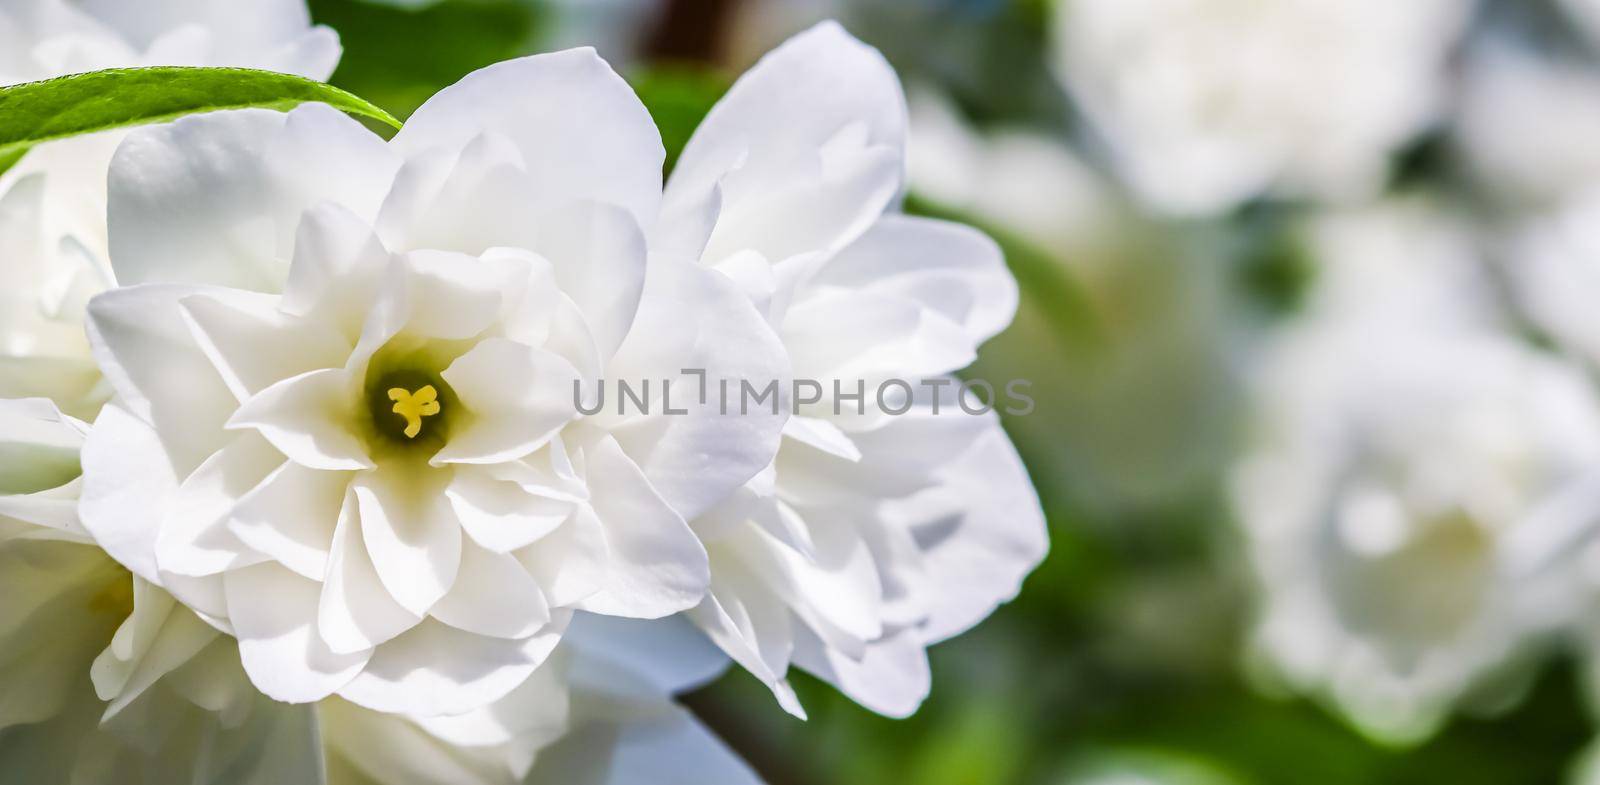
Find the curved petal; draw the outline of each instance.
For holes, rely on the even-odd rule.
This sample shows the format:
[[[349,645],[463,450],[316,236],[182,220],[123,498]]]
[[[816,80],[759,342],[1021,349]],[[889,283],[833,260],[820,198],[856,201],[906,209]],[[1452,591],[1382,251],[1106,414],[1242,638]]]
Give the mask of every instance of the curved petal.
[[[866,708],[889,717],[901,718],[913,715],[931,689],[931,677],[924,645],[915,629],[907,629],[869,644],[863,657],[857,661],[825,645],[805,627],[797,630],[795,663],[833,685]]]
[[[539,216],[537,237],[531,248],[550,261],[557,284],[578,306],[604,360],[614,355],[635,320],[646,279],[647,246],[638,218],[615,206],[592,202],[575,202]]]
[[[460,526],[443,495],[443,487],[435,472],[425,471],[412,475],[396,467],[388,470],[361,475],[351,484],[358,502],[363,538],[373,565],[384,586],[400,605],[414,614],[424,614],[447,593],[457,578],[461,562],[462,538]]]
[[[526,638],[550,621],[551,611],[539,585],[523,566],[512,556],[493,552],[468,542],[463,544],[460,574],[448,593],[428,612],[430,616],[460,630],[493,637],[512,639]]]
[[[444,491],[463,529],[479,545],[496,553],[507,553],[531,545],[563,524],[574,512],[574,502],[533,494],[514,481],[498,478],[490,470],[459,466],[451,483]]]
[[[1025,577],[1043,560],[1049,545],[1043,511],[1021,460],[997,421],[991,417],[976,441],[938,471],[938,485],[894,507],[889,514],[909,527],[921,550],[924,571],[932,578],[923,589],[929,593],[922,602],[930,615],[922,634],[929,644],[960,634],[1017,594]]]
[[[337,202],[371,221],[400,163],[382,140],[346,115],[324,104],[307,104],[286,113],[263,110],[240,110],[188,116],[170,124],[137,128],[119,148],[110,168],[108,219],[112,263],[120,285],[161,282],[204,283],[271,292],[283,289],[297,225],[304,210],[325,201]]]
[[[239,641],[240,659],[253,684],[265,695],[284,702],[299,703],[319,700],[347,685],[374,655],[370,649],[341,655],[330,650],[316,631],[319,585],[272,562],[228,572],[223,579],[230,620]]]
[[[226,427],[230,429],[253,428],[292,460],[308,468],[330,471],[370,469],[374,466],[362,442],[349,425],[357,420],[355,409],[361,399],[358,386],[343,368],[328,368],[312,371],[274,383],[241,404],[228,421]]]
[[[256,433],[241,434],[207,459],[179,485],[155,541],[157,563],[161,572],[189,576],[211,575],[264,560],[229,530],[227,523],[235,504],[284,462],[282,455]]]
[[[651,116],[632,91],[592,49],[584,48],[520,58],[482,68],[433,96],[416,111],[390,144],[409,157],[431,148],[462,149],[486,131],[509,139],[519,149],[530,186],[538,190],[536,206],[551,207],[582,199],[614,204],[631,212],[640,227],[654,224],[660,197],[664,150]]]
[[[651,242],[685,250],[701,248],[716,234],[739,231],[759,248],[760,238],[736,225],[739,214],[775,216],[777,209],[759,210],[758,205],[798,185],[815,187],[819,182],[856,182],[853,187],[812,192],[811,199],[826,194],[829,201],[805,203],[796,198],[786,204],[802,212],[832,210],[835,216],[827,222],[814,224],[805,234],[812,251],[846,241],[877,217],[898,192],[902,180],[907,116],[904,96],[893,70],[878,52],[853,38],[834,22],[824,22],[798,35],[765,56],[732,87],[701,123],[676,164],[663,204],[663,220]],[[714,232],[695,238],[692,233],[712,228],[693,218],[706,212],[706,203],[721,202]]]
[[[147,285],[116,288],[98,295],[89,302],[86,327],[95,359],[127,410],[153,426],[169,452],[172,467],[184,476],[228,440],[220,428],[238,404],[194,338],[181,309],[182,298],[208,291],[199,287],[172,285]]]
[[[376,711],[397,712],[421,716],[454,715],[471,711],[496,701],[524,682],[553,650],[570,620],[570,612],[555,612],[549,625],[531,638],[519,641],[478,635],[461,631],[434,620],[426,620],[407,632],[379,647],[366,669],[339,692],[342,698]]]
[[[79,510],[83,524],[101,548],[129,570],[153,584],[162,584],[157,571],[156,542],[170,498],[179,485],[153,429],[114,401],[103,408],[85,442],[82,453],[84,480]]]
[[[287,460],[237,502],[228,521],[228,529],[249,547],[308,579],[322,581],[328,569],[328,561],[335,529],[351,477],[350,473],[312,469]]]
[[[317,627],[320,635],[333,651],[343,653],[373,648],[408,630],[422,620],[422,616],[406,610],[388,593],[371,561],[361,530],[358,501],[353,490],[347,490],[342,503],[319,602]]]
[[[624,424],[614,424],[617,418],[603,413],[591,419],[602,425],[610,423],[614,437],[643,470],[653,487],[686,518],[693,519],[718,503],[768,465],[776,453],[788,406],[775,413],[763,406],[741,415],[737,407],[723,407],[717,391],[719,380],[727,380],[734,391],[745,379],[758,389],[770,383],[782,391],[789,386],[788,356],[781,342],[747,298],[724,275],[689,264],[662,259],[651,267],[645,296],[635,326],[606,373],[612,380],[671,380],[663,399],[652,402],[651,417],[637,417]]]
[[[591,491],[591,505],[602,526],[608,548],[605,583],[601,591],[584,599],[578,607],[597,613],[651,619],[685,610],[698,604],[710,583],[709,562],[704,548],[687,524],[652,488],[643,473],[610,437],[604,437],[584,450]]]
[[[601,590],[607,581],[609,554],[605,533],[593,510],[583,504],[560,526],[534,543],[516,552],[517,558],[538,581],[552,607],[570,607]]]
[[[872,228],[822,266],[808,284],[819,287],[837,287],[860,291],[880,291],[913,301],[964,327],[974,346],[994,336],[1010,324],[1018,305],[1018,288],[998,246],[982,232],[962,224],[910,216],[892,215],[883,217]]]
[[[500,338],[486,338],[456,360],[442,374],[466,409],[447,442],[430,461],[436,465],[448,463],[499,463],[523,457],[539,449],[566,424],[578,416],[575,393],[581,375],[567,360],[556,354]]]
[[[197,343],[211,361],[224,382],[240,402],[274,383],[308,371],[342,366],[353,346],[342,336],[321,326],[288,315],[278,310],[278,298],[257,293],[224,290],[184,297],[179,303]]]

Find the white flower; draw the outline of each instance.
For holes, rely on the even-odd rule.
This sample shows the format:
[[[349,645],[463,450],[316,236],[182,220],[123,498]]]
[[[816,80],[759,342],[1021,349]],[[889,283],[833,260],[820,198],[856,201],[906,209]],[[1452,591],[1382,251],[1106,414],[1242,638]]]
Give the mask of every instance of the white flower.
[[[0,400],[0,451],[12,459],[0,474],[0,582],[7,599],[0,620],[0,752],[7,762],[6,781],[103,783],[132,781],[205,783],[438,782],[508,785],[522,781],[648,783],[759,785],[750,770],[672,701],[672,696],[718,676],[728,660],[682,619],[625,623],[584,614],[552,661],[495,704],[454,716],[411,716],[373,712],[332,696],[314,705],[276,703],[257,693],[241,667],[238,645],[159,588],[117,566],[75,525],[76,457],[86,426],[62,415],[45,400]]]
[[[1488,679],[1517,665],[1533,643],[1561,622],[1558,605],[1540,600],[1539,552],[1573,524],[1547,512],[1586,480],[1600,456],[1600,407],[1578,369],[1523,345],[1502,331],[1458,238],[1461,231],[1425,204],[1389,204],[1323,221],[1313,235],[1323,275],[1306,315],[1271,346],[1260,370],[1255,442],[1236,474],[1236,501],[1263,593],[1256,645],[1273,675],[1296,689],[1325,697],[1373,735],[1404,741],[1425,736]]]
[[[801,711],[784,678],[791,663],[809,669],[873,710],[899,716],[913,711],[929,689],[925,647],[964,631],[1013,594],[1046,549],[1043,517],[1025,471],[994,416],[964,415],[947,386],[936,416],[932,398],[920,395],[902,416],[889,416],[873,398],[882,379],[942,379],[972,361],[977,344],[1006,327],[1016,306],[1017,289],[992,241],[968,227],[900,215],[894,208],[903,184],[906,114],[899,83],[882,56],[827,22],[785,43],[749,71],[713,109],[691,140],[672,174],[653,246],[665,253],[688,254],[737,281],[778,331],[793,363],[793,377],[821,382],[821,400],[803,404],[788,424],[777,460],[735,497],[693,522],[711,555],[711,594],[690,616],[732,657],[771,686],[789,710]],[[865,414],[846,402],[835,415],[834,382],[851,395],[860,381],[867,389]]]
[[[696,605],[708,584],[706,553],[686,523],[769,463],[782,415],[727,415],[682,399],[687,414],[578,412],[573,384],[593,393],[598,379],[657,380],[696,368],[715,378],[772,378],[780,373],[782,349],[745,298],[722,278],[685,263],[647,257],[645,233],[657,224],[663,149],[649,115],[626,85],[589,49],[503,62],[470,75],[425,103],[389,144],[326,105],[198,116],[130,134],[110,167],[111,262],[121,286],[89,303],[90,342],[118,397],[103,410],[84,449],[83,523],[115,558],[239,639],[244,667],[257,687],[274,698],[302,703],[335,694],[370,708],[421,715],[457,714],[496,700],[521,683],[549,655],[574,609],[653,619]]]
[[[112,153],[126,132],[112,131],[39,145],[0,177],[0,272],[7,284],[0,293],[0,396],[49,396],[78,416],[90,417],[107,396],[82,334],[83,304],[91,295],[114,283],[106,252],[106,172]],[[324,79],[331,73],[341,54],[337,36],[328,28],[311,26],[303,0],[249,0],[225,3],[200,3],[169,0],[129,3],[112,0],[19,0],[0,9],[0,86],[104,68],[155,65],[201,65],[254,67]]]
[[[1383,185],[1391,155],[1433,119],[1441,102],[1446,57],[1473,4],[1464,0],[1272,0],[1060,0],[1055,47],[1058,71],[1112,150],[1117,166],[1139,195],[1161,209],[1187,214],[1223,212],[1260,194],[1320,198],[1361,197]]]

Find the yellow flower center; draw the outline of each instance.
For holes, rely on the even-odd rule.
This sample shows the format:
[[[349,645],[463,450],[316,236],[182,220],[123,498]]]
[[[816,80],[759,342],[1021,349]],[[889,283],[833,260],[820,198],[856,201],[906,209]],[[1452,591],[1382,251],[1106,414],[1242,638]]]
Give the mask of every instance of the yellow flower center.
[[[406,423],[404,433],[407,438],[414,438],[420,433],[422,426],[422,418],[439,414],[441,407],[436,389],[431,385],[425,385],[413,393],[402,387],[392,387],[387,392],[388,398],[395,401],[392,411],[405,419]]]

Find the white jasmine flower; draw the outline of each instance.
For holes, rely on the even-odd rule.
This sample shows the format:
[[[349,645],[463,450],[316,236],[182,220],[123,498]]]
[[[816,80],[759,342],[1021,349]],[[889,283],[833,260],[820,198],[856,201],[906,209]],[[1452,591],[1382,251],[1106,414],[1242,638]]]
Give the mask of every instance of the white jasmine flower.
[[[1572,525],[1544,512],[1582,483],[1600,456],[1600,408],[1582,372],[1509,338],[1498,321],[1450,222],[1422,204],[1388,204],[1325,221],[1313,235],[1323,275],[1306,315],[1269,349],[1258,379],[1259,420],[1254,445],[1237,473],[1236,501],[1263,593],[1256,646],[1272,675],[1297,690],[1322,695],[1374,736],[1409,741],[1426,735],[1494,676],[1511,673],[1539,638],[1561,622],[1554,606],[1536,599],[1540,578],[1533,562],[1541,543]]]
[[[993,414],[971,416],[958,409],[949,374],[971,363],[977,345],[1006,326],[1016,306],[1017,289],[992,241],[969,227],[899,215],[895,206],[904,182],[906,111],[898,80],[880,55],[827,22],[785,43],[744,75],[712,110],[686,148],[672,176],[653,247],[691,255],[738,282],[777,330],[793,362],[793,377],[818,381],[817,401],[802,393],[776,461],[728,501],[693,522],[711,555],[711,594],[690,616],[732,657],[771,686],[791,712],[801,711],[784,678],[791,663],[810,670],[876,711],[899,716],[913,711],[929,689],[925,647],[964,631],[1013,595],[1046,548],[1042,515],[1024,469]],[[939,398],[919,394],[898,417],[886,412],[900,403],[873,401],[879,381],[929,379],[951,382]],[[863,412],[853,400],[839,405],[833,384],[851,395],[859,382],[867,392]]]
[[[106,248],[106,170],[113,152],[126,131],[111,131],[38,145],[0,176],[0,270],[7,283],[0,295],[0,396],[49,396],[78,416],[90,417],[107,396],[82,334],[83,304],[90,296],[114,283]],[[205,3],[159,0],[129,4],[119,0],[20,0],[0,6],[0,86],[104,68],[158,65],[251,66],[323,79],[331,74],[341,54],[337,37],[329,28],[311,26],[303,0],[247,0],[243,2]]]
[[[453,716],[409,716],[371,711],[333,696],[313,705],[276,703],[258,694],[242,669],[237,644],[159,588],[117,566],[75,525],[76,455],[87,427],[40,400],[0,400],[0,452],[9,458],[0,477],[0,585],[8,598],[0,625],[0,756],[7,760],[6,779],[31,782],[356,783],[465,783],[503,785],[527,781],[757,785],[757,778],[671,698],[720,674],[728,660],[686,621],[620,623],[589,614],[577,622],[553,661],[494,704]]]
[[[1343,0],[1061,0],[1056,22],[1057,72],[1097,127],[1127,181],[1142,197],[1161,209],[1187,214],[1221,213],[1260,194],[1338,200],[1372,194],[1384,183],[1391,155],[1434,119],[1441,101],[1445,60],[1472,7],[1468,0]]]
[[[361,706],[422,716],[468,712],[510,693],[549,655],[574,610],[655,619],[697,605],[709,580],[706,553],[686,523],[767,465],[784,416],[717,414],[715,406],[657,402],[650,412],[579,414],[573,385],[593,392],[600,378],[640,380],[701,368],[713,378],[774,378],[783,351],[745,297],[717,275],[668,259],[647,259],[645,232],[656,225],[663,149],[649,115],[625,84],[590,50],[572,50],[501,63],[470,75],[427,102],[389,144],[330,107],[219,113],[132,132],[110,167],[111,262],[119,285],[89,304],[89,331],[96,357],[119,397],[102,411],[84,449],[83,523],[113,557],[239,639],[244,668],[257,688],[280,701],[307,702],[335,694]]]

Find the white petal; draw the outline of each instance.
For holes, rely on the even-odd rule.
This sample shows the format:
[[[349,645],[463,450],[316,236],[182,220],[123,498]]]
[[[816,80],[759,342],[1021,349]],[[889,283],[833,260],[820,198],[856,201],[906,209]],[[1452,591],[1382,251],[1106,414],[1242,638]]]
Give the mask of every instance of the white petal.
[[[657,618],[693,607],[700,601],[709,583],[709,566],[705,550],[686,523],[652,488],[642,472],[610,437],[604,437],[585,450],[593,508],[602,525],[608,547],[606,583],[601,591],[584,599],[579,607],[598,613],[636,618]]]
[[[204,648],[219,637],[220,633],[186,608],[176,607],[164,612],[162,624],[147,649],[134,661],[126,679],[111,692],[101,691],[101,680],[95,680],[101,699],[110,701],[101,720],[109,720],[140,696],[160,679],[191,660]],[[97,668],[111,661],[109,648],[94,662]]]
[[[453,785],[505,785],[512,781],[505,768],[488,766],[482,760],[427,732],[410,717],[373,711],[338,698],[331,698],[318,704],[322,738],[326,744],[328,763],[328,781],[335,782],[403,783],[407,785],[446,783]]]
[[[575,49],[502,62],[476,71],[432,97],[410,117],[404,129],[391,141],[394,147],[409,156],[433,147],[461,149],[486,130],[510,139],[520,150],[528,178],[539,188],[543,203],[552,206],[579,200],[593,200],[617,205],[632,212],[640,227],[654,223],[661,190],[660,176],[664,152],[652,118],[627,85],[590,49]]]
[[[447,444],[431,459],[431,463],[498,463],[526,456],[539,448],[578,414],[574,397],[580,373],[562,356],[499,338],[486,338],[456,360],[441,375],[448,382],[466,411],[457,415]]]
[[[939,471],[939,486],[912,499],[894,512],[895,519],[905,521],[921,546],[926,573],[934,577],[927,588],[932,592],[924,601],[931,614],[923,633],[929,644],[958,635],[987,616],[995,607],[1017,595],[1024,578],[1043,560],[1048,546],[1044,514],[1020,458],[996,420],[987,417],[988,428],[973,444]]]
[[[959,323],[902,296],[863,290],[836,290],[795,303],[788,311],[781,333],[792,358],[796,377],[819,380],[824,384],[824,401],[829,401],[832,381],[890,377],[915,385],[924,377],[948,373],[968,366],[976,357],[976,347]],[[867,385],[868,407],[876,406],[877,384]]]
[[[237,399],[242,401],[274,383],[316,369],[341,367],[353,348],[345,337],[322,326],[287,315],[278,310],[278,298],[254,293],[229,291],[193,295],[183,298],[180,304],[200,346]]]
[[[220,429],[238,403],[193,337],[180,308],[180,299],[206,290],[186,286],[156,285],[117,288],[96,296],[88,306],[87,330],[97,363],[129,412],[154,426],[169,451],[174,469],[184,476],[229,439]]]
[[[370,219],[390,184],[399,161],[380,139],[348,116],[323,104],[306,104],[286,114],[264,110],[244,110],[188,116],[170,124],[135,129],[119,149],[110,169],[108,216],[112,258],[118,282],[124,286],[150,282],[210,283],[261,291],[281,291],[301,213],[320,202],[334,201]]]
[[[502,256],[491,262],[462,254],[433,251],[413,251],[400,257],[400,264],[405,271],[408,311],[404,328],[409,332],[432,338],[459,340],[477,336],[497,321],[505,304],[504,292],[511,286],[526,279],[525,261],[517,258]]]
[[[915,630],[908,629],[870,644],[864,657],[857,661],[827,647],[802,627],[797,638],[794,663],[833,685],[866,708],[889,717],[902,718],[913,714],[928,694],[931,686],[931,676],[923,644]]]
[[[501,698],[522,683],[550,655],[570,619],[570,612],[556,612],[551,623],[530,639],[518,641],[482,636],[460,631],[435,620],[427,620],[391,641],[380,646],[366,669],[339,692],[341,697],[374,710],[428,716],[459,714],[479,708]]]
[[[561,288],[579,307],[604,359],[609,358],[622,342],[634,320],[645,283],[647,250],[645,238],[637,219],[618,206],[579,201],[540,216],[538,237],[532,248],[551,262],[555,278]]]
[[[533,494],[514,481],[496,478],[490,471],[460,466],[445,493],[462,527],[477,544],[497,553],[507,553],[527,546],[553,531],[574,513],[573,502]]]
[[[246,566],[263,560],[229,530],[227,522],[234,504],[283,463],[283,456],[256,433],[244,433],[212,455],[182,482],[173,498],[155,541],[157,562],[162,572],[190,576],[213,575],[234,567]]]
[[[423,614],[445,595],[456,580],[461,561],[462,537],[460,526],[444,497],[442,483],[437,472],[422,470],[411,476],[399,467],[386,467],[384,471],[359,477],[351,484],[358,500],[363,537],[373,564],[384,585],[401,606],[415,614]]]
[[[512,639],[525,638],[550,621],[551,611],[537,582],[513,556],[484,549],[471,542],[463,543],[460,572],[449,592],[428,612],[431,617],[462,630],[488,636]]]
[[[228,529],[249,547],[307,578],[321,582],[328,569],[328,560],[335,528],[351,477],[347,472],[317,470],[289,461],[283,463],[251,491],[239,499],[228,522]]]
[[[961,224],[893,214],[882,218],[863,236],[844,249],[820,269],[809,285],[887,292],[919,302],[965,328],[974,346],[1002,331],[1014,317],[1018,300],[1017,283],[1007,269],[999,247],[983,233]]]
[[[142,578],[160,586],[161,581],[157,572],[156,543],[170,497],[179,486],[153,429],[115,402],[104,406],[83,446],[82,461],[85,473],[80,510],[83,525],[110,556]]]
[[[361,530],[358,503],[353,490],[348,490],[343,500],[318,607],[318,632],[333,651],[343,653],[370,649],[415,626],[423,617],[400,606],[383,585],[371,561]]]
[[[253,684],[265,694],[277,700],[294,703],[317,701],[347,685],[373,655],[371,650],[342,654],[332,653],[315,629],[319,596],[319,585],[271,562],[226,573],[224,580],[229,616],[239,641],[240,658]]]
[[[745,576],[730,578],[730,565],[717,563],[712,590],[700,605],[686,614],[721,650],[771,689],[783,709],[797,718],[806,719],[807,715],[786,676],[793,655],[794,617],[778,597]]]
[[[292,460],[306,467],[330,471],[368,469],[374,466],[353,426],[359,416],[357,409],[362,399],[359,386],[343,368],[329,368],[308,372],[273,384],[244,402],[226,423],[229,429],[254,428]]]
[[[607,581],[609,552],[604,531],[593,510],[583,504],[560,526],[531,545],[516,552],[516,556],[538,581],[552,607],[571,607],[600,590]]]
[[[789,371],[784,348],[762,317],[731,282],[718,273],[663,259],[651,267],[646,294],[632,332],[606,373],[613,380],[670,379],[670,406],[688,413],[665,415],[667,401],[655,400],[651,417],[641,417],[612,431],[616,438],[673,507],[692,520],[770,464],[788,411],[784,405],[776,415],[763,406],[741,415],[736,404],[724,412],[719,404],[718,379],[728,379],[734,392],[745,379],[758,388],[775,381],[781,390],[788,386]],[[698,377],[683,370],[703,370],[707,391],[703,400]],[[597,423],[609,422],[604,413],[594,418]]]
[[[358,337],[382,278],[389,269],[390,257],[368,222],[341,205],[329,202],[320,204],[304,213],[297,229],[293,255],[280,306],[284,312],[338,326],[346,337]]]
[[[825,203],[790,202],[804,221],[809,211],[841,210],[831,233],[818,224],[808,238],[815,250],[849,238],[851,232],[866,228],[858,222],[875,218],[899,188],[906,130],[906,104],[896,76],[882,56],[853,38],[835,23],[824,22],[791,39],[767,55],[736,82],[702,122],[677,163],[665,197],[663,214],[677,217],[676,226],[663,221],[663,233],[702,224],[682,219],[705,212],[704,203],[721,198],[717,232],[741,229],[728,219],[741,213],[757,215],[756,205],[798,184],[814,186],[826,172],[837,182],[839,169],[859,170],[869,157],[889,165],[860,182],[868,187],[838,193]],[[827,162],[822,151],[842,140],[850,142]],[[694,247],[692,238],[674,238],[674,247]]]

